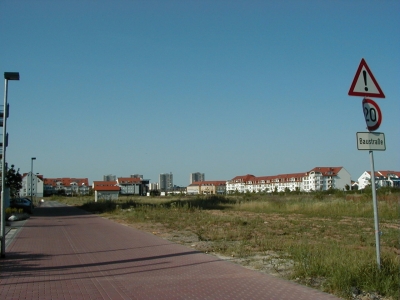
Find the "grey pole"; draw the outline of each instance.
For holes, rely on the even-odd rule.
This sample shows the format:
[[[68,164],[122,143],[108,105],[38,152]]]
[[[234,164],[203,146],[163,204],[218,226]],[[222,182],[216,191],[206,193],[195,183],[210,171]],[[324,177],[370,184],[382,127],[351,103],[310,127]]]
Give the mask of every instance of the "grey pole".
[[[33,204],[33,160],[36,160],[36,157],[32,157],[31,160],[31,173],[30,180],[31,178],[30,182],[31,180],[30,191],[30,196],[32,204]]]
[[[7,147],[6,138],[7,133],[6,126],[8,114],[7,107],[8,85],[8,80],[19,80],[19,72],[5,72],[4,75],[5,83],[4,96],[3,119],[3,129],[1,158],[2,162],[1,163],[1,168],[2,173],[1,180],[1,196],[0,211],[1,209],[0,218],[1,225],[0,227],[1,249],[1,258],[5,258],[5,198],[4,200],[5,194],[5,189],[6,165],[6,145]]]
[[[0,234],[1,238],[1,257],[4,258],[5,256],[5,203],[4,198],[5,192],[4,194],[5,186],[5,177],[6,173],[5,166],[6,142],[6,127],[7,111],[6,113],[7,105],[8,83],[8,79],[5,79],[4,101],[3,112],[3,132],[2,139],[1,168],[2,173],[1,180],[1,212],[0,216],[1,220],[1,230]]]
[[[370,155],[371,167],[371,178],[372,196],[373,200],[374,218],[375,230],[376,250],[376,254],[378,267],[379,271],[381,269],[380,250],[380,235],[379,226],[378,207],[376,193],[375,179],[374,160],[373,155],[373,151],[369,151]]]

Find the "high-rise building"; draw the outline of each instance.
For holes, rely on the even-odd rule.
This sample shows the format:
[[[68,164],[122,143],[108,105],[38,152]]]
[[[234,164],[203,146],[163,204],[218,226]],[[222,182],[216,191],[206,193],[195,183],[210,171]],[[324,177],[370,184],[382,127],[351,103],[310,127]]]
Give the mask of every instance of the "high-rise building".
[[[195,173],[191,173],[190,175],[190,179],[189,180],[191,185],[194,182],[205,181],[205,175],[206,174],[197,172]]]
[[[103,177],[103,181],[116,181],[116,175],[108,174],[110,175],[104,175]]]
[[[173,189],[173,175],[174,174],[170,173],[159,174],[159,187],[161,191],[172,191]]]
[[[143,179],[143,175],[139,174],[134,174],[129,176],[132,178],[139,178]]]

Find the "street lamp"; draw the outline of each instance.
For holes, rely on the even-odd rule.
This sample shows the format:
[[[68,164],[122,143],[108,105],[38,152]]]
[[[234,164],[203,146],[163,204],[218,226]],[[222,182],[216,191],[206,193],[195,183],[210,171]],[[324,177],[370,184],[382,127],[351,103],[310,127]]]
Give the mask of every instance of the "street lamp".
[[[33,160],[36,160],[36,157],[32,157],[31,160],[31,180],[30,193],[31,201],[33,204]]]
[[[1,178],[1,196],[0,211],[1,209],[0,217],[1,227],[0,225],[1,251],[1,257],[4,258],[5,256],[5,198],[4,200],[5,194],[5,187],[6,165],[6,155],[7,139],[6,122],[8,115],[8,106],[7,102],[8,90],[8,80],[20,80],[19,72],[4,72],[5,85],[4,94],[3,119],[3,125],[2,123],[3,129],[2,142],[1,161],[2,159],[1,166],[2,175]]]

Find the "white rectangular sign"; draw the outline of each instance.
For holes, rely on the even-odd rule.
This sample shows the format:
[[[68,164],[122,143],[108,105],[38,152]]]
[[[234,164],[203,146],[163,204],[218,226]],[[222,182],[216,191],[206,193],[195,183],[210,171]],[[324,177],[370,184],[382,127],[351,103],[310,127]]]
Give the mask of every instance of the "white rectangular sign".
[[[384,151],[386,150],[385,139],[384,133],[374,132],[357,132],[357,146],[358,150],[371,150]]]

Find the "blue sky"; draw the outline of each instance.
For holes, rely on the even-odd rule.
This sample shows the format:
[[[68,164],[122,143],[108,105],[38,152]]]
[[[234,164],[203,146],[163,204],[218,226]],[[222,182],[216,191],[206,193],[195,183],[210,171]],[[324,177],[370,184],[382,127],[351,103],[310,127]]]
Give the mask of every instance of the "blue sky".
[[[119,0],[77,1],[0,1],[0,70],[20,72],[20,81],[9,82],[10,116],[8,120],[9,145],[7,149],[7,162],[26,172],[30,171],[31,157],[36,157],[33,170],[47,177],[88,177],[89,181],[100,180],[108,173],[123,177],[138,173],[156,183],[160,173],[174,173],[174,184],[187,186],[191,172],[204,172],[207,180],[228,180],[238,175],[251,174],[258,176],[305,172],[317,166],[344,166],[355,180],[370,167],[369,152],[356,150],[356,132],[367,131],[361,104],[362,97],[348,97],[348,91],[360,61],[364,58],[386,96],[382,99],[373,98],[380,106],[384,118],[378,131],[385,133],[387,151],[374,151],[376,170],[399,170],[400,56],[400,1],[222,1],[216,0],[188,1],[132,1]]]

